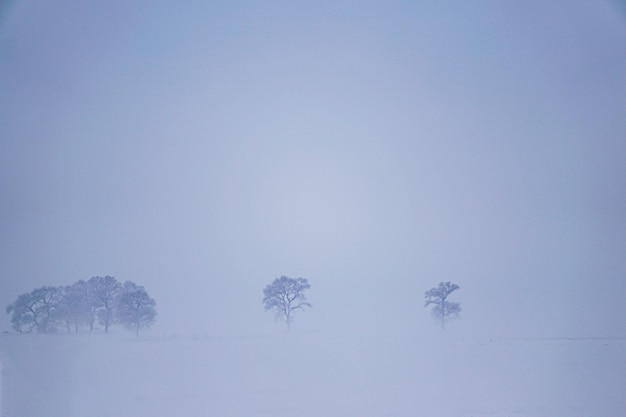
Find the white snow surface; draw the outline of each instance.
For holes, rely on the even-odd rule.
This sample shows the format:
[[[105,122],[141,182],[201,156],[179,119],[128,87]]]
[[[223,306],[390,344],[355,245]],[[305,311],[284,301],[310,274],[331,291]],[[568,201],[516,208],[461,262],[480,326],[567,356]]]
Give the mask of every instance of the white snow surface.
[[[348,416],[395,417],[520,417],[524,416],[567,417],[614,417],[626,410],[626,399],[622,391],[626,384],[626,339],[581,338],[507,339],[479,339],[452,337],[444,333],[437,338],[326,335],[319,332],[252,336],[148,336],[132,337],[120,334],[50,335],[5,336],[0,338],[0,352],[4,360],[2,408],[4,417],[169,417],[173,416],[344,417]]]

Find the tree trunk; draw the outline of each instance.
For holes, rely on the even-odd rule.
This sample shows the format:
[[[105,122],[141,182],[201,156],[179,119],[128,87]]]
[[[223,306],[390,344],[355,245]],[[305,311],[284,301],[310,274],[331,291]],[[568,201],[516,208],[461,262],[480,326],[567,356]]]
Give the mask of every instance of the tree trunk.
[[[442,301],[441,310],[441,325],[442,329],[445,329],[445,319],[446,315],[445,308],[445,301]]]
[[[105,333],[108,333],[108,331],[110,323],[110,318],[111,314],[109,309],[110,308],[106,307],[105,325]]]

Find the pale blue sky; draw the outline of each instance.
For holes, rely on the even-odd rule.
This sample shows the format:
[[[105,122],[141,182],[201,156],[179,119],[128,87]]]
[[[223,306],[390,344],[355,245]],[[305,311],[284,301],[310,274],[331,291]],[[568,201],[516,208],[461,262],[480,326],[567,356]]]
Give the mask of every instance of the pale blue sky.
[[[0,16],[0,306],[37,286],[68,284],[78,279],[107,274],[143,284],[158,301],[161,330],[168,331],[184,322],[183,330],[202,333],[263,331],[275,324],[261,306],[262,287],[280,274],[309,278],[314,309],[300,317],[302,329],[381,329],[419,333],[433,327],[423,305],[423,292],[441,280],[451,280],[462,286],[457,296],[465,311],[456,331],[521,335],[625,335],[626,249],[626,14],[614,3],[603,1],[455,2],[435,5],[424,2],[317,2],[305,5],[282,2],[190,2],[183,6],[161,1],[87,3],[64,0],[55,2],[13,1]],[[7,315],[1,314],[0,329],[9,328]]]

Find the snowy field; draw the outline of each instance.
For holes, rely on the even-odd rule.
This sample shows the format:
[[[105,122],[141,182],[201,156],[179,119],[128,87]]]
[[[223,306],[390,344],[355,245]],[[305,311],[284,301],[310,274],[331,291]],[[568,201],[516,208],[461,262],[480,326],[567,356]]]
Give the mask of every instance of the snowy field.
[[[169,417],[173,416],[370,417],[515,417],[530,416],[561,417],[618,416],[626,409],[626,339],[512,339],[490,340],[453,339],[445,335],[436,340],[420,340],[411,338],[339,336],[294,333],[281,335],[249,337],[172,336],[168,337],[113,335],[4,336],[0,340],[4,369],[3,416],[8,417]]]

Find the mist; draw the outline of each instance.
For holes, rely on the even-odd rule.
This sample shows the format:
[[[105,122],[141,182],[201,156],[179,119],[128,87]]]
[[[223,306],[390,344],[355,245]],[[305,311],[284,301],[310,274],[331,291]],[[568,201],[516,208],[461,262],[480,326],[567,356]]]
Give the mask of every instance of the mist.
[[[516,357],[521,369],[534,358],[565,378],[553,361],[562,351],[527,346],[530,340],[614,340],[620,347],[626,334],[625,314],[626,180],[626,13],[615,1],[445,4],[353,2],[303,4],[239,2],[195,2],[175,7],[166,2],[111,2],[97,4],[65,0],[47,4],[34,1],[13,1],[0,8],[0,304],[4,308],[19,295],[45,285],[67,285],[77,280],[106,275],[142,283],[157,302],[158,321],[137,340],[123,333],[77,337],[52,336],[72,371],[58,398],[91,398],[79,388],[93,363],[88,356],[109,353],[148,360],[136,372],[154,369],[154,391],[146,390],[145,399],[171,387],[151,360],[180,364],[180,380],[190,379],[183,351],[197,359],[205,349],[224,359],[236,353],[239,365],[225,361],[223,375],[236,381],[245,364],[274,363],[273,344],[291,344],[311,360],[300,369],[305,374],[326,358],[336,372],[316,370],[320,382],[338,377],[337,387],[367,380],[358,364],[372,362],[386,387],[354,389],[357,398],[376,392],[403,395],[400,386],[422,387],[385,358],[399,349],[399,358],[429,357],[434,342],[456,354],[465,350],[454,344],[523,339],[511,353],[498,344],[496,356],[506,363]],[[296,315],[291,335],[262,306],[263,287],[281,275],[307,278],[312,286],[306,294],[313,307]],[[25,395],[17,378],[30,363],[29,351],[12,344],[42,342],[47,335],[15,335],[8,314],[0,314],[0,329],[9,333],[0,344],[0,357],[12,363],[14,386],[4,380],[2,397]],[[461,286],[453,297],[462,305],[461,317],[441,332],[424,306],[424,292],[445,280]],[[293,415],[386,414],[371,396],[371,407],[335,400],[342,407],[287,409]],[[589,375],[600,374],[606,363],[593,361],[573,345],[576,366],[592,366]],[[449,416],[483,412],[476,393],[466,393],[468,408],[449,409]],[[213,413],[231,415],[265,414],[224,401]],[[487,359],[480,349],[474,361],[459,368],[463,382]],[[248,376],[251,393],[262,383],[263,366]],[[552,407],[523,409],[524,415],[560,414]],[[395,415],[412,414],[414,404],[398,401]],[[199,366],[204,379],[219,361],[213,357]],[[437,355],[431,362],[449,371],[457,364]],[[612,343],[609,358],[623,364],[624,356]],[[573,398],[588,387],[579,385],[557,398]],[[206,410],[187,398],[187,415]],[[79,415],[83,402],[72,408],[66,403],[65,416]],[[598,354],[601,344],[582,349],[590,355]],[[510,389],[519,391],[537,375]],[[105,373],[100,384],[116,383]],[[581,402],[581,414],[595,403]],[[361,352],[357,346],[379,340]],[[311,391],[323,387],[310,381]]]

